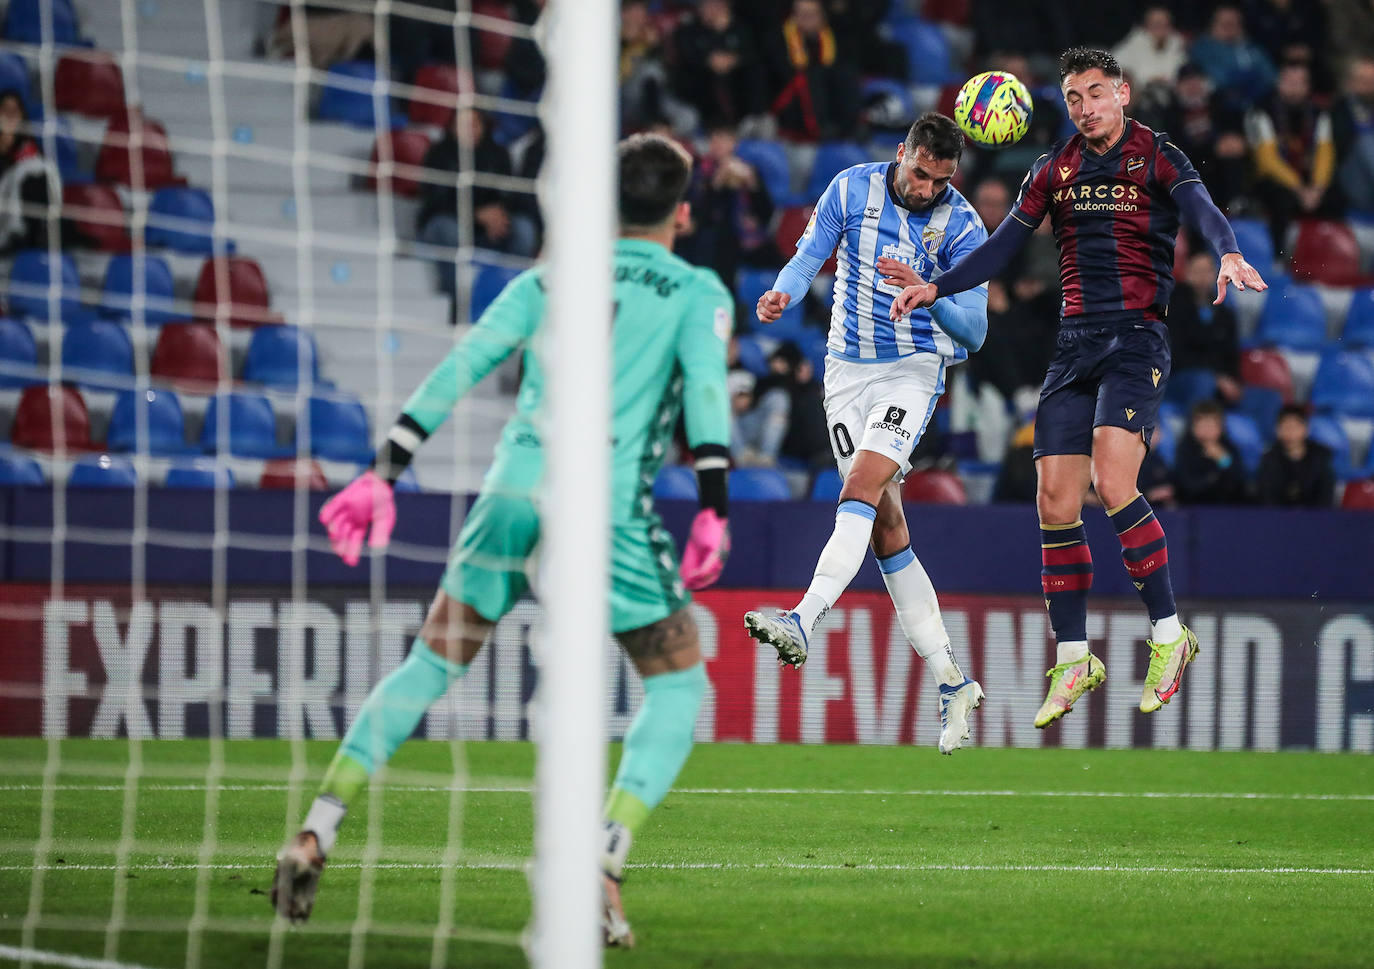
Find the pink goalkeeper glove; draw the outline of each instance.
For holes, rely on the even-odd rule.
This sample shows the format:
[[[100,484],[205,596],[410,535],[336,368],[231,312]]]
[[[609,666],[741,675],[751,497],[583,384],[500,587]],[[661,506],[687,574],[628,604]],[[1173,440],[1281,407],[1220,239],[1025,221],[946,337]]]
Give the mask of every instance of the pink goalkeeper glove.
[[[327,530],[332,548],[348,566],[354,566],[358,563],[364,536],[371,524],[369,547],[384,548],[388,543],[395,523],[396,513],[392,487],[371,469],[361,475],[325,503],[318,517]]]
[[[683,556],[680,572],[681,578],[688,589],[695,590],[704,589],[714,583],[719,577],[730,551],[730,538],[727,520],[722,518],[712,509],[702,509],[694,518]]]

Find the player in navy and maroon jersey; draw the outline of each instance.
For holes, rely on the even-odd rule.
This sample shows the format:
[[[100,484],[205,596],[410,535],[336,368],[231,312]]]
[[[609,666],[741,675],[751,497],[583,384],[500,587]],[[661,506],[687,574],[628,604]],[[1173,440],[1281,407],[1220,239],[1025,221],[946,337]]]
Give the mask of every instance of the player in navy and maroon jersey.
[[[892,308],[894,318],[997,276],[1048,213],[1059,250],[1063,299],[1057,349],[1042,389],[1034,432],[1042,544],[1042,585],[1058,647],[1049,693],[1034,722],[1041,728],[1063,716],[1083,693],[1105,681],[1104,664],[1088,650],[1085,600],[1092,581],[1092,564],[1080,515],[1091,484],[1117,529],[1125,565],[1149,612],[1151,655],[1140,710],[1152,713],[1173,697],[1198,646],[1195,636],[1177,620],[1164,533],[1136,483],[1170,370],[1170,350],[1164,319],[1173,288],[1174,242],[1181,219],[1212,244],[1220,258],[1216,303],[1223,301],[1228,285],[1261,290],[1268,286],[1242,256],[1228,222],[1217,209],[1187,157],[1163,135],[1124,117],[1131,92],[1114,57],[1107,51],[1075,48],[1060,57],[1061,89],[1077,134],[1055,145],[1031,167],[1010,215],[987,241],[937,280],[907,287]]]

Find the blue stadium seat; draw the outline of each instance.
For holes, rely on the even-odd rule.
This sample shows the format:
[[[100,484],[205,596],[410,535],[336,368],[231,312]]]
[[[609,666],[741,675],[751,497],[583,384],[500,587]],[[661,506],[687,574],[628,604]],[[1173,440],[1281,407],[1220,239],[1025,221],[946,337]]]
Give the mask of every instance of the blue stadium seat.
[[[1237,449],[1242,463],[1249,473],[1253,473],[1257,468],[1265,447],[1264,435],[1251,417],[1240,413],[1228,413],[1225,417],[1225,433]]]
[[[165,247],[180,252],[196,254],[212,254],[216,245],[212,232],[216,216],[209,192],[197,188],[170,186],[155,190],[149,205],[149,223],[144,236],[149,247]],[[235,248],[233,241],[225,240],[219,244],[225,252],[233,252]]]
[[[493,140],[504,146],[509,146],[533,129],[538,121],[533,113],[519,113],[512,111],[491,112]],[[508,78],[501,85],[498,96],[511,101],[525,101],[532,105],[536,102],[528,100],[515,82]],[[537,100],[540,94],[536,93],[533,97]]]
[[[1336,350],[1324,355],[1319,365],[1310,396],[1310,402],[1315,410],[1348,417],[1374,418],[1374,363],[1361,353]]]
[[[404,493],[418,493],[422,491],[413,465],[406,467],[393,485],[393,491]],[[361,467],[360,473],[368,468]]]
[[[48,291],[55,274],[60,280],[59,312],[62,319],[73,320],[89,315],[79,302],[80,282],[75,261],[69,253],[61,253],[59,265],[54,272],[47,250],[29,249],[16,253],[10,272],[7,301],[10,312],[17,316],[46,320],[50,318]]]
[[[0,33],[6,40],[36,45],[44,42],[48,17],[43,8],[51,8],[49,43],[62,45],[77,45],[82,43],[79,32],[77,16],[71,0],[10,0]]]
[[[781,472],[770,468],[746,468],[730,470],[729,475],[729,492],[731,499],[742,502],[791,500],[791,490],[785,477]]]
[[[698,500],[698,492],[695,471],[687,465],[665,465],[657,474],[653,488],[653,494],[655,498],[671,500]]]
[[[119,393],[112,411],[106,438],[109,451],[172,456],[191,453],[196,450],[186,442],[184,420],[180,402],[176,394],[169,390],[135,390]],[[146,438],[140,441],[137,424],[140,409],[146,422]]]
[[[863,82],[860,95],[862,103],[869,105],[882,99],[895,99],[900,105],[899,116],[905,120],[904,125],[917,115],[915,103],[910,90],[904,83],[888,78],[869,78]],[[887,142],[891,138],[881,141],[881,145],[875,144],[875,148],[881,147],[881,151],[875,152],[870,151],[871,158],[880,158],[887,154],[891,147]],[[886,118],[882,126],[886,128]]]
[[[908,80],[917,85],[942,86],[954,80],[950,67],[950,52],[948,39],[938,25],[926,22],[914,17],[898,16],[887,20],[893,39],[906,50],[909,64]]]
[[[739,142],[736,151],[738,156],[755,168],[776,206],[786,206],[795,201],[791,188],[790,169],[785,151],[779,143],[767,140],[746,140]]]
[[[23,321],[0,317],[0,388],[22,388],[39,381],[36,344],[32,332]]]
[[[267,397],[261,394],[236,392],[227,395],[229,430],[229,452],[236,456],[254,458],[272,458],[293,456],[294,448],[276,444],[276,427],[271,405]],[[201,449],[208,453],[216,453],[221,397],[215,396],[210,399],[199,441]]]
[[[1166,400],[1186,409],[1198,401],[1212,397],[1216,389],[1216,377],[1212,371],[1201,368],[1188,368],[1172,373],[1168,378],[1165,396]]]
[[[1341,338],[1346,348],[1374,348],[1374,288],[1362,288],[1354,293],[1344,326]]]
[[[249,344],[242,374],[244,380],[285,388],[295,388],[300,382],[302,371],[309,384],[317,386],[329,386],[320,380],[318,352],[313,333],[292,325],[262,326],[254,331]]]
[[[373,454],[366,410],[356,397],[334,398],[312,397],[309,402],[310,450],[315,457],[338,461],[369,462]]]
[[[164,486],[168,488],[201,489],[214,489],[217,485],[232,489],[235,485],[235,478],[232,469],[209,459],[175,465],[167,471]]]
[[[19,94],[27,109],[33,100],[27,62],[18,54],[4,51],[0,56],[0,91],[13,90]]]
[[[768,359],[768,352],[764,347],[757,336],[743,335],[737,337],[738,357],[738,365],[758,377],[766,376],[769,370]]]
[[[836,174],[850,167],[871,161],[866,150],[856,142],[824,142],[818,148],[807,184],[806,193],[808,202],[817,200],[829,185]]]
[[[175,300],[173,275],[166,261],[159,257],[147,254],[142,261],[142,290],[144,322],[148,325],[159,325],[179,317],[173,310]],[[133,317],[135,258],[128,254],[117,254],[111,258],[105,273],[100,306],[100,315],[113,320],[129,321]]]
[[[107,320],[93,320],[68,326],[63,336],[61,356],[64,371],[70,371],[69,379],[85,387],[123,389],[131,386],[135,373],[133,348],[128,329]]]
[[[5,448],[0,450],[0,485],[28,485],[39,486],[44,483],[44,475],[41,467],[36,460],[25,454]]]
[[[500,266],[482,265],[478,267],[472,286],[471,297],[470,320],[475,321],[519,273],[516,269]]]
[[[65,118],[54,118],[52,125],[52,136],[56,163],[63,185],[90,184],[95,180],[90,166],[84,165],[69,123]],[[46,136],[40,135],[40,140]]]
[[[1318,413],[1309,419],[1309,438],[1326,446],[1333,452],[1333,467],[1338,478],[1347,479],[1355,475],[1355,470],[1351,467],[1350,456],[1350,445],[1344,430],[1339,420],[1332,416]]]
[[[735,291],[736,298],[747,308],[751,316],[759,297],[772,288],[777,276],[777,271],[773,269],[755,269],[741,266],[737,273]],[[780,319],[771,324],[759,324],[762,334],[777,340],[801,340],[806,334],[803,309],[804,298],[789,304]]]
[[[1151,446],[1159,455],[1164,462],[1171,467],[1174,465],[1178,441],[1172,424],[1161,417],[1156,426],[1159,433],[1158,440],[1153,442]]]
[[[1327,343],[1325,313],[1316,287],[1294,283],[1280,290],[1270,292],[1260,316],[1254,340],[1255,344],[1275,346],[1298,351],[1320,351]]]
[[[134,488],[137,484],[137,473],[132,463],[126,458],[107,454],[85,457],[74,464],[67,481],[70,487],[116,488]]]
[[[817,473],[810,491],[810,498],[814,501],[837,502],[843,486],[843,480],[837,468],[825,468]]]
[[[1283,402],[1282,394],[1273,388],[1254,386],[1245,386],[1238,404],[1239,412],[1252,418],[1267,440],[1272,437],[1277,417]]]
[[[1257,267],[1261,274],[1265,274],[1272,269],[1275,261],[1275,253],[1269,228],[1259,219],[1237,218],[1230,220],[1239,247],[1248,262]]]
[[[340,122],[373,129],[376,125],[375,103],[372,89],[377,79],[376,65],[372,59],[337,63],[330,67],[328,73],[331,79],[325,82],[318,105],[317,117],[322,120]],[[395,128],[404,124],[404,117],[391,109],[389,94],[390,86],[386,79],[381,79],[381,105],[385,113],[384,120],[388,127]]]

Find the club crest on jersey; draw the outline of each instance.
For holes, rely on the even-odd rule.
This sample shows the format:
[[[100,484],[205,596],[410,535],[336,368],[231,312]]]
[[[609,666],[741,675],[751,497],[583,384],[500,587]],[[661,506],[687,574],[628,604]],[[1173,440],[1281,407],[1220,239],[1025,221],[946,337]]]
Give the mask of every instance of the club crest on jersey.
[[[945,230],[941,228],[935,228],[927,226],[922,229],[921,237],[923,246],[933,259],[936,256],[945,237]]]
[[[1143,168],[1145,164],[1145,160],[1144,156],[1134,156],[1127,160],[1126,167],[1127,174],[1134,174]]]

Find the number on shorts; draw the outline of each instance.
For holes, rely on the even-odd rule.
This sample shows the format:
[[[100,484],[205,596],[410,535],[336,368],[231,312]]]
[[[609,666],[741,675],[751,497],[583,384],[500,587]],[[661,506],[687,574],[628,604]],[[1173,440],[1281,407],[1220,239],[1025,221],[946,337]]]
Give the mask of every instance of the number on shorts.
[[[855,449],[847,427],[842,423],[836,423],[832,430],[837,452],[841,458],[847,458],[853,455]]]

